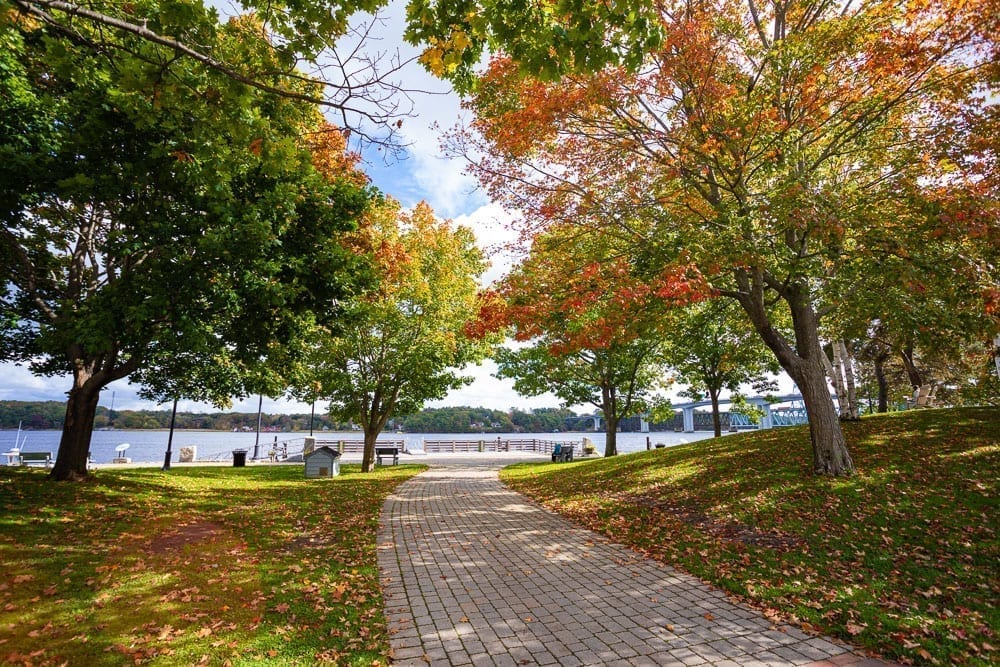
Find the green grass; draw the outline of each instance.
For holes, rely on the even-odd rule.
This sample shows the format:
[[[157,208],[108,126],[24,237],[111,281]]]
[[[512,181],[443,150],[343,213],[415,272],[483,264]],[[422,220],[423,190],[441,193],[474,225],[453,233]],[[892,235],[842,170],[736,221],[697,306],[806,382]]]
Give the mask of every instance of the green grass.
[[[44,471],[0,467],[0,663],[13,665],[230,664],[387,664],[389,647],[376,561],[376,531],[382,502],[395,486],[422,470],[423,466],[392,466],[367,475],[349,464],[336,479],[304,480],[301,466],[178,467],[167,473],[155,469],[99,470],[87,484],[52,483]]]
[[[590,528],[699,577],[750,603],[778,622],[798,623],[808,630],[839,636],[885,657],[917,664],[999,664],[1000,555],[998,497],[1000,470],[1000,408],[912,411],[868,418],[843,427],[858,474],[845,480],[812,476],[808,431],[803,427],[734,435],[675,448],[570,464],[522,465],[506,469],[501,476],[510,486]]]

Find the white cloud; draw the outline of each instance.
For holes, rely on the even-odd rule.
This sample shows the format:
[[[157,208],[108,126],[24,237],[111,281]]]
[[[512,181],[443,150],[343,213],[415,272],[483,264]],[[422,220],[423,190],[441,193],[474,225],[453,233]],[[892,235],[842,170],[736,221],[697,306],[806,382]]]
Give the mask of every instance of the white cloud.
[[[417,62],[411,61],[395,77],[403,87],[411,91],[415,115],[402,119],[401,136],[407,145],[407,159],[385,164],[381,153],[365,155],[375,185],[408,207],[423,199],[431,205],[437,214],[473,229],[480,245],[492,260],[492,266],[482,280],[485,285],[506,273],[513,261],[513,257],[502,249],[515,238],[506,225],[512,216],[498,205],[488,201],[460,160],[442,157],[440,131],[450,129],[460,122],[462,113],[460,99],[447,84],[430,75]],[[552,395],[533,398],[520,397],[514,390],[511,382],[494,378],[495,365],[487,361],[482,366],[469,368],[466,372],[476,378],[472,384],[451,394],[433,405],[488,407],[492,409],[554,407],[560,402]],[[38,401],[47,400],[65,401],[71,381],[68,375],[42,378],[31,375],[25,368],[6,363],[0,365],[3,383],[0,387],[0,400]],[[372,48],[385,52],[398,51],[403,62],[414,57],[420,52],[401,40],[405,18],[405,2],[393,2],[382,16],[384,22],[373,35]],[[102,393],[100,405],[111,408],[112,396],[115,409],[169,409],[138,398],[136,387],[123,380],[111,384]],[[263,411],[274,413],[309,413],[309,404],[264,398]],[[215,412],[213,405],[180,400],[178,410],[193,412]],[[256,412],[259,399],[251,397],[233,405],[231,411]],[[226,16],[237,12],[220,0],[218,5]],[[317,411],[325,411],[325,406],[317,406]]]
[[[456,224],[468,227],[475,233],[478,243],[492,264],[480,280],[482,285],[489,285],[507,273],[518,258],[516,252],[512,250],[512,244],[517,240],[517,233],[510,228],[514,215],[496,203],[488,203],[468,213],[458,216],[453,220]]]
[[[558,407],[561,403],[560,399],[553,394],[546,394],[535,397],[523,397],[514,390],[512,381],[494,377],[497,367],[494,362],[487,360],[479,366],[471,366],[465,369],[465,373],[474,378],[473,382],[462,389],[451,392],[445,399],[428,403],[428,407],[452,407],[456,406],[485,407],[498,410],[505,410],[514,407],[524,410],[545,407]]]

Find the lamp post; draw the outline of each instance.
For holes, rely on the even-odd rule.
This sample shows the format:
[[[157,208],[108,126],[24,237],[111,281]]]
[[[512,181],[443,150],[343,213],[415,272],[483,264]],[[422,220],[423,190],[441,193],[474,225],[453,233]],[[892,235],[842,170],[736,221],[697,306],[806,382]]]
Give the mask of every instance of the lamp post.
[[[311,410],[309,426],[310,436],[311,438],[313,435],[314,414],[315,412],[315,400],[313,400],[311,406]]]
[[[166,452],[162,469],[164,471],[169,471],[171,467],[172,447],[172,441],[174,430],[178,399],[175,397],[173,404]]]
[[[262,413],[262,393],[259,397],[258,414],[256,434],[253,456],[253,460],[256,461],[259,457],[259,440],[261,427]]]

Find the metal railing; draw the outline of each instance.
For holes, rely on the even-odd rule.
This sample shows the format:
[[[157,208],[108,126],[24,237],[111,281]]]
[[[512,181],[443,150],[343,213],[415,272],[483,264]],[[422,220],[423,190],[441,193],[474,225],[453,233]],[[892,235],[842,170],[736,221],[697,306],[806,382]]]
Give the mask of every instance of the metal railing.
[[[503,439],[499,437],[494,439],[454,440],[424,440],[423,444],[425,453],[463,453],[486,452],[532,452],[550,454],[557,444],[566,447],[572,447],[575,453],[582,453],[582,444],[573,442],[562,442],[534,439]]]

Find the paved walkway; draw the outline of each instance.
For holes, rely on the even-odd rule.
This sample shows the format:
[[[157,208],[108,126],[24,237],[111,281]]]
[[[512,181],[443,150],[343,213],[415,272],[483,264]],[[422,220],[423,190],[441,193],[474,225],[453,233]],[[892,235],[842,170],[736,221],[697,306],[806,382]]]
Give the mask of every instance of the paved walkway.
[[[465,459],[430,470],[402,484],[383,506],[378,556],[395,665],[688,665],[884,665],[855,655],[846,646],[787,627],[776,628],[754,610],[732,603],[723,593],[656,561],[650,560],[544,510],[504,487],[496,476],[502,461]]]

